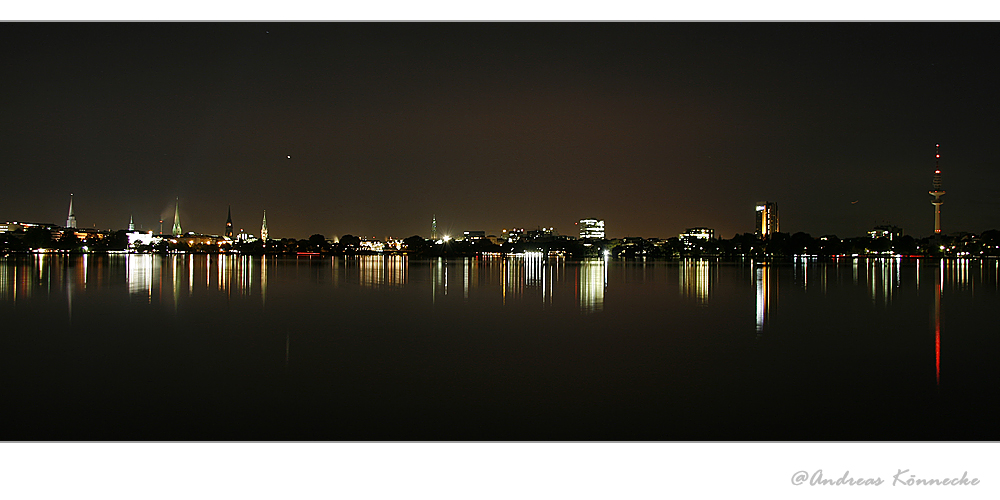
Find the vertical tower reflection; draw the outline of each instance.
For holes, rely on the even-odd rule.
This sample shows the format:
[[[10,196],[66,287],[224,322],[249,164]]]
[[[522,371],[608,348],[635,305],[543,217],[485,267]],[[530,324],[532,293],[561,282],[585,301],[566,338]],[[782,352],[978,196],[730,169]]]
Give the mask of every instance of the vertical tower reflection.
[[[266,305],[267,281],[267,256],[263,256],[261,259],[261,270],[260,274],[261,284],[261,303],[262,307]]]
[[[767,262],[757,263],[754,269],[755,276],[756,304],[756,332],[758,337],[761,336],[768,321],[769,309],[770,279],[770,270]]]
[[[936,383],[940,386],[940,345],[941,323],[941,301],[942,287],[944,276],[944,261],[939,266],[939,271],[936,275],[935,284],[934,330],[935,332],[935,351]]]

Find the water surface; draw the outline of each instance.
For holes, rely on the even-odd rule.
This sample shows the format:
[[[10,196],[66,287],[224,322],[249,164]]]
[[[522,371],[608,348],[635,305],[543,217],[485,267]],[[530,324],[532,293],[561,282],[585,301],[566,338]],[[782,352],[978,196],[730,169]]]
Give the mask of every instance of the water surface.
[[[396,256],[328,257],[261,257],[202,255],[42,255],[0,257],[0,352],[4,379],[1,440],[584,440],[997,440],[997,351],[998,267],[996,261],[875,259],[804,260],[783,264],[689,260],[678,262],[569,261],[532,256],[422,261]]]

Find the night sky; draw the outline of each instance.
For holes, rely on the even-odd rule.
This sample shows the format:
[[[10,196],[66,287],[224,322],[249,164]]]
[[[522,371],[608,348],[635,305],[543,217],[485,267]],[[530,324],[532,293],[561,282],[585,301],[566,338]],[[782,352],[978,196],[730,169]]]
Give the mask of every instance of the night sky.
[[[138,228],[170,231],[175,197],[185,230],[221,235],[230,204],[236,228],[258,233],[265,209],[271,238],[353,234],[378,237],[430,236],[432,214],[442,234],[543,226],[574,236],[579,218],[605,218],[609,237],[674,237],[687,227],[709,226],[722,238],[753,231],[755,201],[777,202],[782,232],[860,236],[877,224],[890,223],[919,238],[933,233],[932,182],[935,143],[940,143],[944,188],[942,226],[945,233],[1000,228],[1000,75],[997,70],[1000,25],[983,23],[258,23],[6,23],[0,33],[4,54],[0,116],[3,175],[0,220],[64,223],[71,192],[79,226],[123,230],[132,214]]]

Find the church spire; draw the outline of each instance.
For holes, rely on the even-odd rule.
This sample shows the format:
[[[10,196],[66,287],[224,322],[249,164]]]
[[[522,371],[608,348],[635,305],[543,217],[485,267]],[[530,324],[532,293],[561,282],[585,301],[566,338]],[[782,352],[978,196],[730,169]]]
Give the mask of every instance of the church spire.
[[[71,192],[71,197],[69,206],[68,217],[66,221],[66,226],[64,227],[71,228],[77,228],[76,220],[73,208],[73,195]]]
[[[224,235],[227,238],[232,239],[234,235],[233,229],[233,225],[231,215],[231,205],[228,210],[228,214],[227,218],[226,227]]]
[[[268,232],[266,218],[266,210],[264,210],[263,214],[263,218],[261,232],[261,239],[266,242],[268,238]]]
[[[173,236],[179,236],[183,234],[180,221],[179,212],[179,198],[176,199],[174,221],[172,231]]]
[[[133,218],[131,214],[130,215],[129,230],[130,232],[135,231]]]

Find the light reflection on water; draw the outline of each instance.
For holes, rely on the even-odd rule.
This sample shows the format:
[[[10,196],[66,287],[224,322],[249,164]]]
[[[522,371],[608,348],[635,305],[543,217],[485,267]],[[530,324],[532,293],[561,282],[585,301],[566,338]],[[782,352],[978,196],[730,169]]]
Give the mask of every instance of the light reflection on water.
[[[373,289],[430,288],[431,304],[448,295],[457,281],[462,299],[469,302],[478,291],[495,289],[500,303],[528,301],[550,306],[572,293],[581,312],[592,313],[604,310],[606,293],[629,283],[677,281],[677,294],[702,307],[710,307],[720,266],[733,266],[708,259],[687,259],[674,263],[627,263],[596,259],[573,262],[539,255],[474,257],[457,260],[410,261],[404,256],[379,256],[282,258],[229,255],[90,255],[74,256],[43,254],[0,258],[0,298],[11,303],[32,299],[40,290],[50,297],[53,290],[64,290],[68,301],[92,288],[104,289],[124,283],[131,297],[148,303],[159,302],[181,303],[182,290],[188,298],[210,289],[241,296],[260,296],[261,305],[266,303],[269,279],[298,280],[311,276],[309,281]],[[933,270],[946,292],[968,292],[973,295],[985,287],[996,291],[1000,271],[995,260],[979,261],[965,259],[904,261],[899,258],[871,259],[853,258],[825,261],[802,258],[790,264],[752,262],[749,279],[755,295],[756,331],[761,334],[779,292],[778,283],[787,272],[800,292],[827,294],[831,287],[844,287],[843,268],[849,267],[851,284],[865,289],[872,306],[889,307],[906,282],[919,293],[923,271]],[[621,274],[624,283],[609,282],[609,273]]]
[[[767,262],[758,264],[754,267],[755,279],[756,319],[756,331],[758,338],[763,334],[768,319],[769,309],[769,302],[771,294],[770,283],[770,267]]]
[[[82,376],[81,389],[127,383],[100,377],[102,363],[142,373],[126,360],[136,352],[149,357],[157,387],[174,387],[158,373],[191,373],[179,379],[173,401],[180,408],[242,384],[247,375],[259,374],[252,384],[270,385],[274,401],[342,401],[369,412],[367,418],[407,413],[380,395],[387,392],[457,426],[461,414],[476,422],[493,414],[547,415],[554,430],[566,416],[595,414],[595,426],[621,419],[621,429],[633,429],[638,418],[655,430],[659,418],[676,418],[676,407],[692,412],[686,426],[708,429],[734,405],[734,414],[780,415],[789,413],[814,419],[830,410],[828,400],[801,394],[835,394],[847,416],[872,411],[891,419],[900,414],[897,404],[856,397],[871,385],[921,402],[937,396],[920,390],[981,390],[1000,382],[1000,369],[990,368],[997,341],[989,334],[998,300],[1000,271],[995,260],[799,259],[789,263],[688,259],[676,262],[591,260],[574,261],[537,255],[418,260],[403,256],[305,257],[256,257],[232,255],[32,255],[0,258],[0,315],[25,327],[33,315],[45,316],[47,328],[34,336],[0,335],[7,356],[27,369],[34,363],[76,362],[66,376],[50,375],[54,389]],[[581,438],[677,438],[676,434],[583,434],[566,435]],[[426,437],[519,438],[524,434],[430,434]],[[965,412],[980,411],[986,421],[993,407],[968,408],[974,399],[955,399]],[[744,434],[712,434],[707,430],[687,438],[746,438]],[[828,435],[767,434],[768,439],[821,438]],[[128,334],[117,337],[118,315],[127,315]],[[282,375],[260,374],[272,357]],[[316,415],[316,429],[327,429],[322,412],[295,415]],[[28,405],[42,403],[26,392],[17,400]],[[209,388],[188,399],[185,392],[204,384]],[[258,402],[247,398],[241,409],[253,410]],[[727,420],[721,428],[747,429]],[[331,438],[352,438],[351,434],[321,434]],[[434,414],[433,403],[449,408]]]

